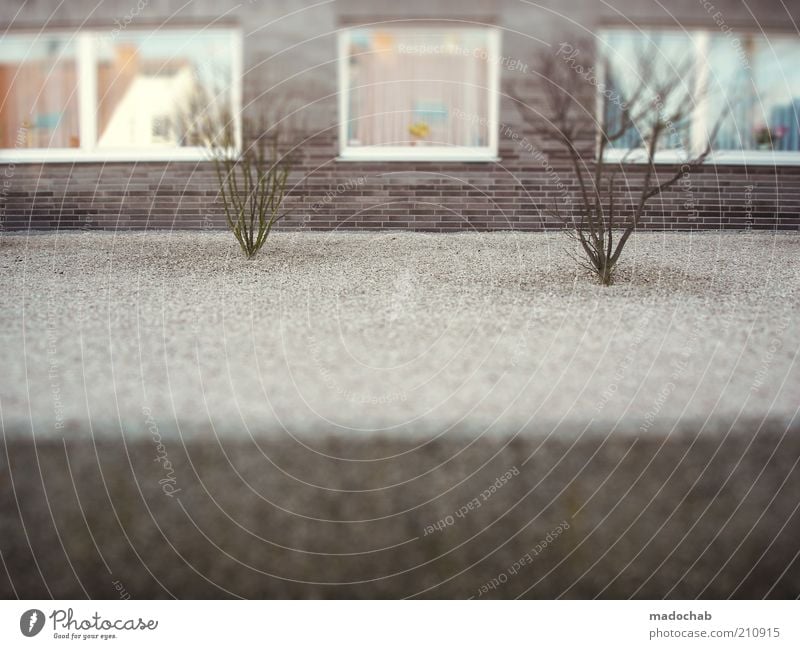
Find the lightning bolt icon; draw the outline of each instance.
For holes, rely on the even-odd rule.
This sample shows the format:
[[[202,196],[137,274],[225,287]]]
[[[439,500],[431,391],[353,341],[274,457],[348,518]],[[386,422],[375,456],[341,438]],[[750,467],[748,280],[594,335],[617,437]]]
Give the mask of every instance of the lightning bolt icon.
[[[38,617],[36,611],[32,612],[29,621],[29,631],[33,631],[32,630],[37,621]]]

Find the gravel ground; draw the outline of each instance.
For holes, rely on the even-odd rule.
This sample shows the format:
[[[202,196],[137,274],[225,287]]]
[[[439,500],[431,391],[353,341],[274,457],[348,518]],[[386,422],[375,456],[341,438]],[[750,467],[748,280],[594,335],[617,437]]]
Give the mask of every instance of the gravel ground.
[[[162,434],[194,435],[210,430],[310,435],[320,430],[346,432],[392,431],[431,436],[451,430],[547,433],[567,421],[571,430],[612,425],[631,431],[669,430],[678,420],[794,419],[800,402],[798,305],[800,301],[800,237],[792,234],[720,233],[647,233],[631,240],[615,287],[598,287],[570,258],[567,238],[560,234],[281,233],[273,235],[257,259],[244,261],[228,233],[95,233],[4,235],[0,241],[2,324],[0,405],[5,431],[60,436],[66,431],[86,432],[87,423],[136,435],[157,424]]]
[[[603,288],[575,269],[562,234],[276,234],[256,261],[244,261],[226,233],[81,233],[1,236],[0,418],[4,437],[0,465],[0,596],[94,598],[141,597],[648,597],[797,597],[800,593],[800,460],[798,322],[800,236],[749,233],[643,234],[632,239],[616,287]]]

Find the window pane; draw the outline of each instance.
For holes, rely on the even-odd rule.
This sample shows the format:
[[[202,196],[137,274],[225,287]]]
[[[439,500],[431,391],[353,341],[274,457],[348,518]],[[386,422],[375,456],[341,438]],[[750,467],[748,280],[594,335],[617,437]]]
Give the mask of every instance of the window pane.
[[[798,114],[800,108],[800,42],[796,37],[791,39],[762,40],[758,45],[753,68],[760,109],[756,114],[755,137],[757,147],[784,151],[800,151],[800,127],[798,123]]]
[[[488,86],[490,62],[488,31],[477,29],[424,28],[358,29],[350,32],[348,146],[455,146],[488,147]]]
[[[188,109],[202,110],[208,107],[208,101],[216,97],[220,103],[230,102],[232,64],[230,35],[226,33],[198,33],[186,31],[171,31],[149,34],[124,33],[113,39],[99,39],[97,56],[98,84],[97,129],[98,147],[171,147],[191,144],[182,136]],[[205,99],[197,103],[198,95]]]
[[[666,97],[657,112],[668,124],[659,142],[658,150],[690,148],[691,122],[686,118],[680,123],[669,123],[669,116],[676,113],[677,104],[692,94],[696,72],[693,61],[696,46],[692,35],[677,31],[651,32],[631,32],[623,30],[612,30],[603,35],[604,44],[601,48],[606,67],[604,92],[606,99],[604,103],[609,132],[614,132],[621,127],[623,106],[629,106],[631,115],[644,115],[642,119],[635,123],[618,139],[609,143],[610,148],[629,149],[646,146],[643,140],[649,133],[648,125],[656,114],[654,110],[645,110],[646,106],[653,105],[656,97],[660,97],[662,88],[674,84],[674,91]]]
[[[800,106],[800,40],[782,36],[767,38],[748,34],[718,33],[691,36],[677,32],[652,32],[638,33],[615,30],[605,34],[607,66],[606,82],[608,91],[626,100],[640,82],[639,66],[644,48],[655,47],[651,52],[658,68],[668,73],[670,69],[682,70],[688,54],[697,53],[690,73],[685,75],[687,87],[699,78],[707,89],[707,97],[697,96],[699,105],[692,115],[698,128],[693,133],[689,119],[672,129],[659,145],[659,150],[679,148],[682,143],[696,151],[702,150],[720,118],[724,117],[713,143],[715,151],[750,151],[757,150],[800,151],[800,129],[797,124]],[[626,149],[643,145],[639,131],[633,127],[611,146]],[[606,119],[612,129],[621,119],[620,102],[606,101]]]
[[[715,150],[757,150],[800,151],[800,129],[797,122],[800,103],[800,43],[796,38],[779,37],[766,39],[762,37],[738,36],[734,39],[715,38],[710,59],[717,90],[712,97],[711,115],[716,114],[726,105],[729,112],[715,141]]]
[[[6,35],[0,41],[0,148],[59,148],[80,146],[79,129],[77,77],[74,43],[70,43],[67,36],[44,35]]]
[[[707,139],[720,117],[724,117],[714,143],[714,150],[746,150],[752,148],[753,112],[757,106],[753,100],[755,94],[752,75],[748,68],[753,54],[753,39],[748,37],[737,38],[715,35],[710,41],[707,60],[709,92],[706,111],[707,119]]]

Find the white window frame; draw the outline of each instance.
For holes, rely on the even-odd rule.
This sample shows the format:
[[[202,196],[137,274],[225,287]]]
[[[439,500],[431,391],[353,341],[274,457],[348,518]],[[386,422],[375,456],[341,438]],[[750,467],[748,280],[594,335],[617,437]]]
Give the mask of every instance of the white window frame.
[[[800,151],[794,151],[729,150],[713,152],[703,162],[707,165],[738,165],[779,167],[784,166],[800,166]],[[657,151],[654,158],[654,164],[676,165],[685,163],[691,160],[693,154],[697,154],[696,145],[704,138],[708,131],[708,116],[704,101],[697,112],[698,119],[692,124],[692,150],[685,152],[677,149]],[[702,83],[702,78],[707,76],[710,72],[707,53],[710,38],[715,32],[705,29],[688,31],[693,36],[696,49],[695,59],[700,73],[696,82],[698,86]],[[647,153],[645,148],[630,150],[622,148],[618,149],[606,148],[602,160],[610,163],[647,164]],[[597,114],[598,124],[602,123],[604,105],[601,94],[597,92]],[[601,35],[616,30],[630,32],[630,28],[618,27],[607,27],[602,30]],[[598,64],[605,78],[605,72],[602,60]]]
[[[349,98],[350,81],[349,68],[349,56],[352,31],[360,28],[356,26],[341,29],[338,34],[338,77],[339,141],[339,161],[393,161],[444,162],[448,161],[471,162],[489,162],[498,161],[499,100],[501,36],[499,29],[494,27],[463,27],[467,29],[479,29],[487,31],[489,73],[486,91],[489,95],[487,123],[488,133],[488,144],[483,147],[449,146],[426,146],[422,147],[404,146],[349,146],[348,141],[348,129],[351,119],[349,112],[350,103]],[[398,29],[418,30],[435,29],[429,25],[398,26]]]
[[[31,33],[32,38],[43,35],[64,37],[69,41],[74,41],[78,83],[79,147],[41,148],[0,148],[0,163],[95,162],[202,161],[209,159],[208,151],[203,147],[127,147],[123,148],[97,147],[97,39],[105,37],[111,31],[83,30],[78,32],[48,31]],[[188,34],[201,32],[223,34],[229,36],[231,51],[231,104],[237,149],[241,150],[241,111],[243,50],[241,29],[233,27],[219,27],[203,28],[198,30],[179,26],[164,28],[165,32],[184,31]],[[134,34],[157,34],[160,30],[131,29],[124,32]],[[24,32],[15,31],[8,34],[16,35]]]

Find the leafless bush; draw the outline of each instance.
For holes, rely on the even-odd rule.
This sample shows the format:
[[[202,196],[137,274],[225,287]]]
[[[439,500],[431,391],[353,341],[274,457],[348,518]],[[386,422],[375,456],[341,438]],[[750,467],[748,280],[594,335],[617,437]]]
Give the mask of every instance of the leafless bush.
[[[238,141],[236,121],[228,108],[213,99],[223,93],[211,93],[197,90],[183,114],[183,136],[185,143],[204,147],[215,167],[220,196],[227,224],[248,259],[252,259],[264,245],[274,225],[287,214],[283,206],[291,164],[289,156],[282,153],[283,145],[278,120],[240,118],[244,145]]]
[[[554,214],[567,225],[581,252],[581,262],[595,274],[602,285],[610,285],[625,245],[639,225],[648,202],[696,170],[708,157],[722,118],[717,120],[702,151],[693,151],[681,143],[684,158],[677,171],[671,170],[667,178],[659,178],[655,163],[657,150],[666,142],[683,141],[695,113],[705,100],[706,89],[693,76],[694,62],[690,59],[672,63],[653,45],[642,47],[628,64],[626,80],[633,77],[634,84],[612,84],[610,72],[612,67],[608,58],[598,54],[593,43],[583,42],[576,45],[562,43],[556,52],[546,52],[539,67],[541,78],[534,91],[518,84],[508,84],[506,91],[514,100],[523,122],[535,133],[557,140],[566,151],[577,182],[578,199],[574,213],[566,216],[555,201]],[[643,175],[641,182],[618,181],[618,175],[634,161]],[[605,156],[610,148],[626,150],[617,161],[608,161]]]

